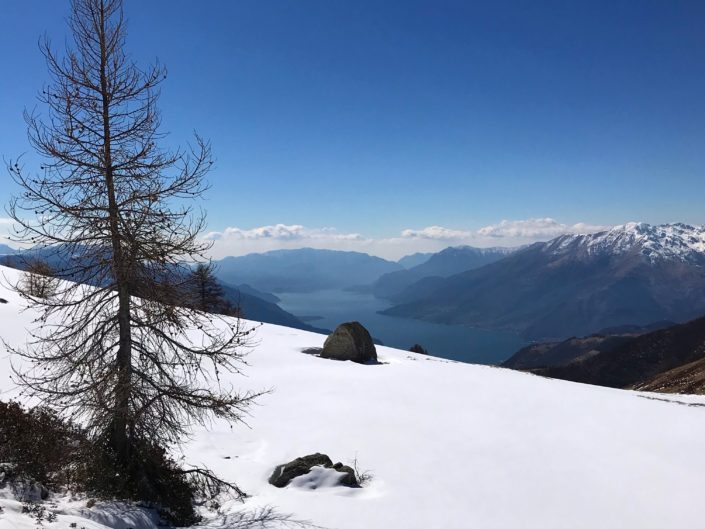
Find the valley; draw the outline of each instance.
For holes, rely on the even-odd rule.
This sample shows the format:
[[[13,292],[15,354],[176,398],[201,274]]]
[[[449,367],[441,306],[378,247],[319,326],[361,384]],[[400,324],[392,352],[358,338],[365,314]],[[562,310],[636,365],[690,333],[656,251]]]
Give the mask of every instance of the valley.
[[[280,305],[284,310],[317,327],[332,329],[344,321],[359,321],[369,330],[373,337],[381,341],[387,346],[405,350],[417,343],[422,345],[434,356],[470,363],[498,364],[513,354],[527,342],[519,336],[511,333],[479,329],[464,325],[449,325],[389,316],[378,313],[390,306],[390,302],[376,298],[371,294],[332,289],[303,293],[279,293]],[[318,316],[315,320],[308,319],[312,316]]]

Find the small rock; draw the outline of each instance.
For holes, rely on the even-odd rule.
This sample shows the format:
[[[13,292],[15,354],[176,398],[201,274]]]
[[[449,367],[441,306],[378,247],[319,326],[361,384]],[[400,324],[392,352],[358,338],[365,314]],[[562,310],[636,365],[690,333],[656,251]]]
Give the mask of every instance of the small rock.
[[[287,486],[294,478],[308,474],[312,468],[318,466],[331,469],[344,474],[339,483],[339,484],[351,487],[355,487],[359,486],[352,468],[339,462],[334,465],[328,455],[318,453],[300,457],[288,463],[282,464],[277,466],[269,479],[269,483],[280,488]]]

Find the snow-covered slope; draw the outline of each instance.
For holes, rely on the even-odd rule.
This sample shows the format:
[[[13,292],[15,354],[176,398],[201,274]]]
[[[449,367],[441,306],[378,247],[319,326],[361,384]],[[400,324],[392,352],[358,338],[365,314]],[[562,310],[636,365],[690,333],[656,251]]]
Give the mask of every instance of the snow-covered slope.
[[[631,222],[613,228],[608,231],[584,235],[565,235],[553,240],[546,245],[544,251],[550,253],[562,254],[575,253],[581,251],[588,255],[618,255],[633,252],[639,253],[649,260],[677,260],[688,261],[705,259],[705,227],[680,224],[651,225],[639,222]]]
[[[361,365],[322,359],[301,350],[322,345],[325,336],[266,324],[258,330],[259,345],[251,354],[245,375],[231,378],[242,390],[271,388],[274,392],[261,398],[248,420],[249,427],[215,423],[208,429],[198,429],[183,450],[187,461],[205,463],[253,495],[245,504],[225,504],[226,512],[266,505],[322,526],[340,529],[520,528],[527,529],[600,529],[702,527],[705,513],[702,491],[705,486],[705,398],[657,396],[557,381],[504,369],[456,363],[379,346],[380,365]],[[335,461],[357,458],[360,468],[372,471],[374,478],[365,488],[276,488],[266,482],[275,465],[312,452],[325,452]],[[0,333],[6,341],[23,341],[32,311],[21,312],[21,300],[0,287],[0,296],[9,302],[0,306]],[[0,352],[0,399],[18,395],[9,377],[9,359],[5,351]],[[0,516],[0,529],[23,527],[15,510],[7,509]],[[60,515],[58,527],[77,520]],[[78,522],[79,528],[98,529],[96,524]],[[67,509],[66,513],[86,515],[87,510]],[[0,269],[7,277],[17,272]]]

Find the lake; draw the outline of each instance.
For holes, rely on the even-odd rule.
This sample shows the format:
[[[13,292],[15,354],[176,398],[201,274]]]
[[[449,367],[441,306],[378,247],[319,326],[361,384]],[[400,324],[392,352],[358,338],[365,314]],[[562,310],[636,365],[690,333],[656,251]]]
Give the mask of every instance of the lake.
[[[468,326],[436,324],[417,320],[397,318],[376,313],[389,307],[391,303],[375,298],[372,294],[351,292],[339,290],[324,290],[310,293],[276,293],[281,300],[279,304],[284,310],[304,319],[311,325],[332,330],[340,323],[356,320],[363,324],[374,338],[378,339],[388,346],[407,350],[416,343],[420,344],[433,355],[454,360],[473,363],[494,364],[502,362],[527,343],[524,339],[514,334],[476,329]],[[311,319],[317,315],[320,319]]]

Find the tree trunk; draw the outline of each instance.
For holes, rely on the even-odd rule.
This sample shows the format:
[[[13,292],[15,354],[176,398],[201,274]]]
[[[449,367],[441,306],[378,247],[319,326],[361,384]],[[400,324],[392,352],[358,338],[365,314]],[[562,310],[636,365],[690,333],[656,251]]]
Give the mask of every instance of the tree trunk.
[[[113,171],[110,120],[110,94],[106,72],[107,62],[106,20],[104,7],[101,3],[100,14],[100,27],[98,31],[101,53],[100,76],[102,103],[104,161],[105,178],[108,196],[108,206],[109,224],[113,255],[113,273],[118,293],[118,313],[119,343],[116,359],[117,382],[115,392],[111,438],[112,447],[115,452],[119,462],[126,466],[129,460],[130,452],[129,432],[130,428],[130,408],[132,365],[132,354],[130,308],[131,298],[128,263],[124,256],[119,225],[119,211],[116,198]]]

